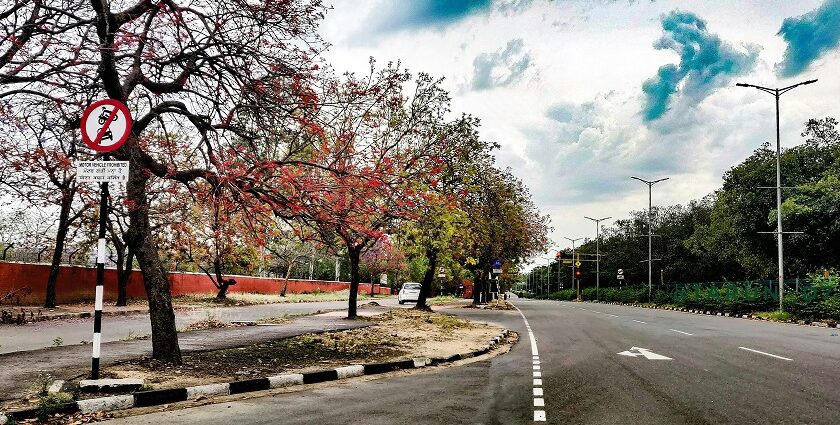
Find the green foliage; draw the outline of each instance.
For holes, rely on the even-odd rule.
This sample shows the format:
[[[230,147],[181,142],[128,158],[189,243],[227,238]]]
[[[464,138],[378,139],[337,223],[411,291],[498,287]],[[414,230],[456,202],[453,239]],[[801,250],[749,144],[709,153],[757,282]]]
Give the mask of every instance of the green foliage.
[[[60,392],[58,393],[51,393],[40,395],[38,400],[37,413],[38,418],[43,421],[54,414],[60,406],[71,401],[72,401],[72,395],[65,392]]]
[[[840,287],[837,280],[826,280],[819,281],[812,285],[802,288],[799,293],[787,294],[783,302],[785,310],[799,318],[809,320],[822,320],[827,319],[835,322],[840,321]]]
[[[789,321],[794,317],[788,312],[783,312],[775,311],[773,312],[763,312],[755,313],[755,316],[768,320],[773,321]]]

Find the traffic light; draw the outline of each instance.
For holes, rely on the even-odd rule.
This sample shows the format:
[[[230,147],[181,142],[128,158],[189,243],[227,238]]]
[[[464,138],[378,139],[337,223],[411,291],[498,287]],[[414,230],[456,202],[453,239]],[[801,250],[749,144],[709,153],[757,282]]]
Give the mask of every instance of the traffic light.
[[[562,259],[564,255],[562,251],[557,251],[556,255],[556,259]]]
[[[581,275],[581,271],[580,270],[576,270],[575,272],[575,276],[578,277],[582,276]]]

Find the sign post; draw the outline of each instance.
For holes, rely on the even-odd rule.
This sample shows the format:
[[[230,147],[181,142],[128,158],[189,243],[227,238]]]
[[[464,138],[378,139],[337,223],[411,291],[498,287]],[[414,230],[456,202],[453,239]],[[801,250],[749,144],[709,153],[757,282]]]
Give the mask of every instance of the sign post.
[[[489,288],[488,295],[494,292],[497,294],[494,299],[498,296],[498,292],[500,291],[498,279],[498,275],[503,272],[503,264],[502,260],[498,259],[494,259],[492,262],[492,271],[496,286],[495,287],[496,291],[493,291],[493,282],[490,282],[491,287]],[[489,296],[488,299],[489,302]]]
[[[106,258],[106,222],[108,213],[109,181],[127,181],[128,162],[115,162],[113,167],[109,164],[107,152],[115,151],[128,139],[132,123],[128,108],[122,103],[114,99],[103,99],[92,104],[84,111],[81,121],[81,134],[83,142],[94,151],[106,153],[102,162],[90,161],[77,164],[77,175],[81,181],[100,182],[101,193],[99,219],[95,297],[94,330],[92,345],[92,364],[91,379],[99,379],[99,368],[101,337],[101,326],[104,286],[104,265]],[[107,171],[114,170],[113,174]]]

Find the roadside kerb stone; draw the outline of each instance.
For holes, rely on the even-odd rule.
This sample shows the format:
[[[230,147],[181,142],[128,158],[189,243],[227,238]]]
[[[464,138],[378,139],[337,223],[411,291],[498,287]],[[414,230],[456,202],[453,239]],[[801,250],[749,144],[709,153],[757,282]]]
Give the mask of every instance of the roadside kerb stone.
[[[334,369],[297,374],[287,374],[248,380],[179,388],[136,392],[132,394],[89,399],[64,404],[58,407],[56,413],[72,414],[77,412],[90,413],[127,409],[134,407],[146,407],[190,400],[205,396],[236,394],[290,386],[344,379],[365,375],[377,374],[404,369],[420,368],[478,356],[485,354],[510,334],[509,330],[505,329],[486,346],[472,352],[456,354],[445,358],[431,358],[421,357],[390,362],[346,366]],[[0,425],[6,424],[11,419],[18,421],[37,417],[39,408],[20,409],[0,414]]]
[[[109,410],[118,410],[133,407],[134,403],[134,399],[133,395],[129,394],[127,395],[122,395],[84,400],[80,400],[76,402],[80,411],[85,414]]]
[[[230,394],[230,383],[217,383],[191,387],[187,387],[187,400],[193,400],[203,396],[228,395]]]
[[[80,381],[79,388],[82,392],[105,392],[128,391],[132,391],[140,389],[144,385],[144,380],[140,379],[125,378],[123,379],[107,379],[85,380]]]

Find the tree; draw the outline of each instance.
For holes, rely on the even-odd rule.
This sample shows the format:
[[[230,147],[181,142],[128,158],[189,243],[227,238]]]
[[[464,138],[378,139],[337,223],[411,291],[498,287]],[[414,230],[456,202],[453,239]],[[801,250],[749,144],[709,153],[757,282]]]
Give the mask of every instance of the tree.
[[[475,190],[467,194],[465,204],[469,222],[469,249],[465,250],[463,259],[465,266],[474,274],[473,302],[480,303],[481,294],[487,295],[489,289],[488,276],[492,269],[492,260],[499,259],[507,263],[507,267],[515,267],[524,260],[546,250],[548,245],[549,218],[540,214],[530,197],[527,187],[508,170],[501,170],[491,167],[484,167],[479,172],[480,179]]]
[[[443,116],[448,110],[449,97],[440,87],[440,81],[421,73],[414,83],[411,97],[404,94],[410,75],[397,64],[390,64],[377,73],[371,60],[371,73],[362,80],[351,74],[346,75],[344,81],[331,83],[329,92],[325,96],[330,104],[342,105],[331,110],[322,117],[321,144],[315,155],[318,163],[329,164],[329,168],[308,168],[300,179],[295,204],[307,206],[300,215],[318,235],[320,241],[334,251],[346,253],[350,269],[350,295],[348,303],[348,318],[355,318],[357,296],[360,279],[360,256],[393,228],[397,220],[410,218],[412,209],[426,194],[412,188],[412,182],[423,176],[435,177],[440,171],[440,140],[435,137]]]
[[[446,142],[439,144],[446,149],[440,155],[440,172],[435,176],[419,179],[414,182],[416,189],[429,193],[414,206],[413,220],[407,221],[402,226],[403,237],[411,248],[411,255],[424,257],[425,269],[420,280],[421,289],[415,309],[429,309],[426,303],[440,263],[446,262],[453,265],[458,263],[452,260],[454,254],[465,249],[461,242],[468,240],[469,228],[464,202],[468,199],[463,195],[480,189],[481,177],[479,173],[494,162],[490,152],[499,145],[483,141],[478,133],[479,120],[465,114],[458,119],[442,126],[437,137]]]
[[[73,226],[77,226],[79,221],[94,203],[90,188],[77,185],[71,161],[84,159],[86,155],[77,149],[79,142],[75,132],[60,123],[67,123],[66,113],[61,107],[38,111],[37,114],[16,119],[14,125],[4,124],[6,137],[0,138],[0,162],[7,170],[15,170],[1,183],[19,199],[34,208],[43,209],[57,208],[58,216],[56,222],[50,272],[46,284],[45,308],[56,307],[56,283],[68,233]]]
[[[374,293],[374,281],[384,274],[391,272],[397,272],[406,270],[406,265],[405,256],[400,248],[393,243],[391,238],[387,235],[383,235],[373,246],[362,254],[360,260],[360,264],[368,271],[371,276],[371,288],[370,293],[372,297]]]
[[[219,2],[201,0],[188,2],[139,0],[115,12],[108,1],[66,1],[46,7],[40,2],[18,2],[6,7],[2,14],[8,34],[0,49],[0,82],[6,91],[0,94],[5,111],[25,111],[26,104],[61,105],[76,111],[67,115],[76,119],[64,124],[77,126],[81,111],[93,98],[110,97],[127,103],[136,117],[127,143],[112,154],[118,159],[130,161],[127,201],[131,226],[128,238],[143,273],[152,324],[153,358],[179,363],[181,359],[168,284],[149,216],[148,186],[158,179],[169,179],[188,185],[200,180],[211,182],[228,181],[255,199],[273,196],[277,205],[283,202],[282,187],[287,176],[281,172],[288,152],[305,143],[319,101],[312,88],[318,70],[315,58],[323,48],[315,29],[324,12],[319,0],[297,0],[255,4],[242,0]],[[176,132],[185,135],[185,146],[160,145],[151,134]],[[185,154],[195,162],[192,168],[179,168]],[[287,141],[281,148],[276,144],[277,134],[284,134]]]

